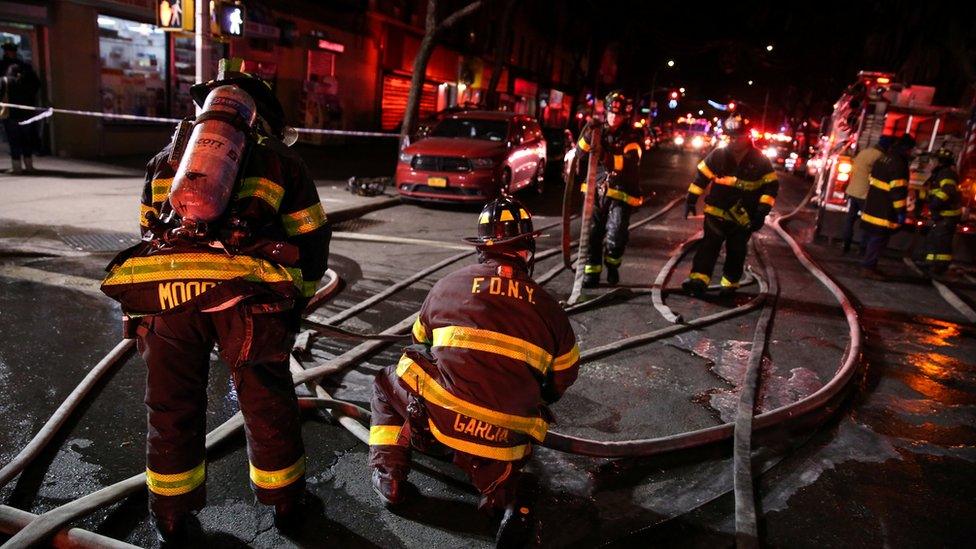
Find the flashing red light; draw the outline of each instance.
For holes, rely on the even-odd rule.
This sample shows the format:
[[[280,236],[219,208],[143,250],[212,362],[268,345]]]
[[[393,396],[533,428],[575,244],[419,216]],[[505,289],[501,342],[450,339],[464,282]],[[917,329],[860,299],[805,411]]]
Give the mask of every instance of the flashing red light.
[[[970,226],[964,226],[962,229],[963,232],[969,232],[970,230]]]
[[[577,113],[577,119],[583,119],[584,115],[582,112],[578,112],[580,113]]]
[[[836,180],[841,182],[845,182],[849,180],[850,174],[848,173],[839,173],[838,172]]]
[[[730,111],[734,111],[736,107],[736,103],[734,102],[729,102],[728,105],[728,110]]]
[[[891,80],[887,77],[878,77],[875,81],[879,84],[889,84]]]
[[[672,91],[670,95],[671,99],[676,99],[679,97],[679,93],[676,91]]]

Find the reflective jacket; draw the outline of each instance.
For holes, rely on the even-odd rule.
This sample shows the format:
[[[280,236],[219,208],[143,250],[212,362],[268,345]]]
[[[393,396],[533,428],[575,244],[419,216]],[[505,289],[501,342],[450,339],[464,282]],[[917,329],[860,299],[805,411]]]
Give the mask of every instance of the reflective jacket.
[[[893,230],[900,228],[900,219],[905,213],[909,176],[909,169],[908,160],[902,156],[889,152],[874,164],[869,181],[870,185],[861,215],[861,221],[878,228]]]
[[[865,199],[868,192],[870,174],[874,163],[885,154],[878,146],[871,146],[859,152],[854,158],[852,162],[852,170],[850,176],[850,180],[845,191],[846,195],[862,200]]]
[[[413,329],[414,342],[428,347],[437,363],[424,366],[404,355],[398,364],[397,374],[406,387],[425,401],[429,413],[431,434],[444,445],[486,458],[514,461],[526,456],[530,450],[529,437],[542,441],[549,427],[543,405],[556,401],[575,380],[578,372],[579,349],[567,315],[557,302],[530,278],[525,271],[506,262],[488,261],[463,268],[438,281],[427,296]]]
[[[253,144],[227,210],[247,224],[252,242],[260,244],[230,253],[211,241],[160,246],[158,236],[152,234],[148,214],[164,218],[171,210],[168,199],[175,172],[167,160],[171,150],[169,146],[149,161],[141,203],[140,220],[143,242],[119,254],[107,268],[109,272],[102,285],[102,291],[120,302],[125,313],[131,316],[159,313],[194,306],[204,309],[220,305],[230,300],[269,292],[278,298],[300,302],[313,294],[326,269],[331,229],[314,185],[302,160],[277,140],[269,138]],[[289,262],[280,253],[288,244],[298,249],[298,262]]]
[[[707,155],[698,165],[696,177],[689,187],[688,194],[697,196],[702,195],[712,185],[705,198],[705,214],[732,221],[744,226],[748,226],[759,213],[761,204],[766,213],[773,207],[778,191],[778,178],[769,160],[755,147],[750,146],[742,160],[737,163],[735,157],[729,147],[717,148]]]
[[[933,221],[948,220],[959,220],[961,216],[961,196],[957,187],[958,175],[952,167],[945,166],[937,169],[930,179],[931,185],[928,195],[929,200],[928,205]]]
[[[642,139],[640,133],[626,122],[613,131],[604,123],[601,133],[601,156],[597,170],[596,180],[600,183],[607,181],[607,196],[636,207],[643,203],[639,182],[639,171],[640,161],[643,150],[641,145]],[[585,126],[577,143],[577,154],[581,161],[579,165],[580,174],[586,174],[589,153],[592,149],[592,126]],[[585,180],[580,191],[586,192]]]

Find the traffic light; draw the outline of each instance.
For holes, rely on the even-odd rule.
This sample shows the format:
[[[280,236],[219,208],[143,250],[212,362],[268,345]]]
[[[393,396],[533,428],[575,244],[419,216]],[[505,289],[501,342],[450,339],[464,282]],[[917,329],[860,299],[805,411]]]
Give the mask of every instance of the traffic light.
[[[236,1],[218,1],[212,3],[213,11],[211,15],[215,24],[216,34],[226,38],[235,38],[244,36],[244,26],[246,19],[246,14],[244,6]]]

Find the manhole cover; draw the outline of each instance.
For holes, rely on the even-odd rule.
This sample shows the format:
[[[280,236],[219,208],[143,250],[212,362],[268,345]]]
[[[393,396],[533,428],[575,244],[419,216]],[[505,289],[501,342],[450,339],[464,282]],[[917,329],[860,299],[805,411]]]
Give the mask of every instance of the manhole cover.
[[[118,251],[138,243],[140,239],[136,236],[129,233],[98,233],[96,234],[85,234],[61,235],[60,237],[63,242],[76,250],[92,252],[103,252]]]
[[[333,230],[344,232],[355,232],[362,231],[383,223],[383,220],[358,218],[338,223],[333,226]]]

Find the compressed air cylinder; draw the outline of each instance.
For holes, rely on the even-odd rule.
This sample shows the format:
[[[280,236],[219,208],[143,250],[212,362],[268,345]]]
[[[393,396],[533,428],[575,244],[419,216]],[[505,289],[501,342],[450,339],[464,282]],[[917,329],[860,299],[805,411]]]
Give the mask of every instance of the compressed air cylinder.
[[[243,157],[247,140],[245,129],[253,125],[256,118],[256,105],[251,96],[235,85],[224,85],[215,88],[208,94],[201,113],[189,139],[175,176],[169,199],[174,211],[185,221],[196,222],[210,222],[218,218],[228,205]]]

